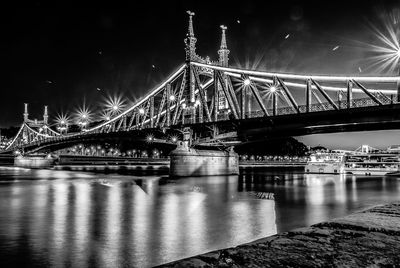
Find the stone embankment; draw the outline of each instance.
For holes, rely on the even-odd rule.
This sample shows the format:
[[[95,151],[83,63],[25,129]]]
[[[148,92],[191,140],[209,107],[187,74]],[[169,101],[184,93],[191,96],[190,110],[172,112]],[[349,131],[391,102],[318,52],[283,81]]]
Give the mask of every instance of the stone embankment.
[[[258,240],[251,243],[212,252],[163,265],[159,267],[292,267],[400,267],[400,202],[381,206],[339,218],[313,225],[309,227],[297,229]]]

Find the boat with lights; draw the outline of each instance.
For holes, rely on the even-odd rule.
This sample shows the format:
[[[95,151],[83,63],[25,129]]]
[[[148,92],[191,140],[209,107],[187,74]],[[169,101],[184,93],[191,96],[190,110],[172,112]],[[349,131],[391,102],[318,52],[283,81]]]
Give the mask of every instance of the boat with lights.
[[[390,173],[394,173],[399,171],[400,159],[400,154],[376,153],[372,153],[370,154],[361,154],[348,156],[345,165],[345,172],[349,174],[357,175],[376,176],[382,176],[386,175]]]
[[[23,154],[16,156],[14,159],[14,166],[18,167],[29,168],[48,168],[54,166],[55,162],[56,162],[57,158],[56,156],[50,154],[46,155],[21,155]]]
[[[331,174],[339,174],[344,173],[345,161],[345,154],[342,152],[317,152],[310,155],[309,161],[307,163],[305,167],[305,172],[308,173]]]

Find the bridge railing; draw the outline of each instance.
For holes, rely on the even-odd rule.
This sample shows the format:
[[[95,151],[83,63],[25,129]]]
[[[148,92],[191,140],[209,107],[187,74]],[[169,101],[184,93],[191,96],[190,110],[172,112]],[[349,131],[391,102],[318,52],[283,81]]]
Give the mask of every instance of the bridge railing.
[[[378,104],[370,98],[360,98],[358,99],[353,99],[350,108],[347,100],[337,101],[334,102],[337,106],[340,109],[357,108],[362,107],[377,106]],[[336,109],[328,102],[322,102],[324,103],[312,104],[309,108],[309,112],[318,112],[332,110]],[[285,107],[281,107],[276,109],[276,115],[280,115],[297,114],[296,110],[290,106]],[[376,96],[381,101],[383,105],[395,104],[398,103],[397,100],[384,96]],[[261,109],[256,111],[251,111],[250,113],[246,112],[246,117],[248,118],[261,117],[265,115]],[[308,113],[307,105],[300,105],[298,106],[300,113]],[[266,109],[271,116],[273,113],[273,109]]]

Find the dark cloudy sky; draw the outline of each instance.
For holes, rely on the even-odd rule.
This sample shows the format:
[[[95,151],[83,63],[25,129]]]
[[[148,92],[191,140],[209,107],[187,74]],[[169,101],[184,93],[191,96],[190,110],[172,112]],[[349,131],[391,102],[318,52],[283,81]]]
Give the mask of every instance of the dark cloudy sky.
[[[51,116],[61,112],[72,112],[85,101],[95,109],[107,94],[119,94],[132,101],[159,83],[180,64],[184,61],[184,39],[187,28],[187,15],[185,11],[189,9],[195,12],[195,34],[198,39],[198,54],[216,59],[220,38],[219,24],[228,25],[228,45],[231,51],[230,65],[269,70],[302,73],[358,74],[360,66],[364,73],[374,73],[363,60],[365,53],[357,41],[371,42],[374,37],[367,31],[369,23],[379,21],[386,12],[400,8],[400,1],[378,1],[374,0],[350,1],[244,1],[240,4],[236,1],[172,1],[131,1],[131,5],[111,3],[107,4],[68,4],[64,0],[62,5],[37,1],[28,6],[18,5],[2,7],[0,19],[0,71],[1,84],[0,127],[16,125],[22,120],[23,102],[30,103],[32,117],[40,117],[43,104],[50,105]],[[338,44],[340,49],[331,51]],[[289,39],[283,38],[290,33]]]

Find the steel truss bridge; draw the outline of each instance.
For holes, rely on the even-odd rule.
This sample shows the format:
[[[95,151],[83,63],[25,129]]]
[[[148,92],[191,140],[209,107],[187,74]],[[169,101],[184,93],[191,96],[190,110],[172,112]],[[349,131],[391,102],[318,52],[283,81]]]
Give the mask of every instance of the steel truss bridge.
[[[140,140],[148,134],[154,135],[156,142],[168,144],[174,143],[170,140],[171,135],[181,135],[183,128],[192,130],[193,145],[218,146],[226,146],[278,136],[290,136],[343,131],[352,131],[400,128],[400,113],[399,76],[349,76],[294,74],[261,71],[230,67],[228,63],[230,52],[227,47],[225,26],[221,26],[222,32],[218,61],[211,61],[209,57],[203,58],[196,53],[196,39],[193,29],[193,13],[189,12],[189,25],[185,43],[186,61],[180,66],[162,83],[129,108],[109,120],[101,122],[78,133],[61,134],[51,129],[48,123],[47,107],[43,121],[33,121],[28,119],[27,107],[25,106],[24,121],[18,133],[3,153],[20,149],[31,152],[42,150],[51,150],[88,140],[134,135]]]

